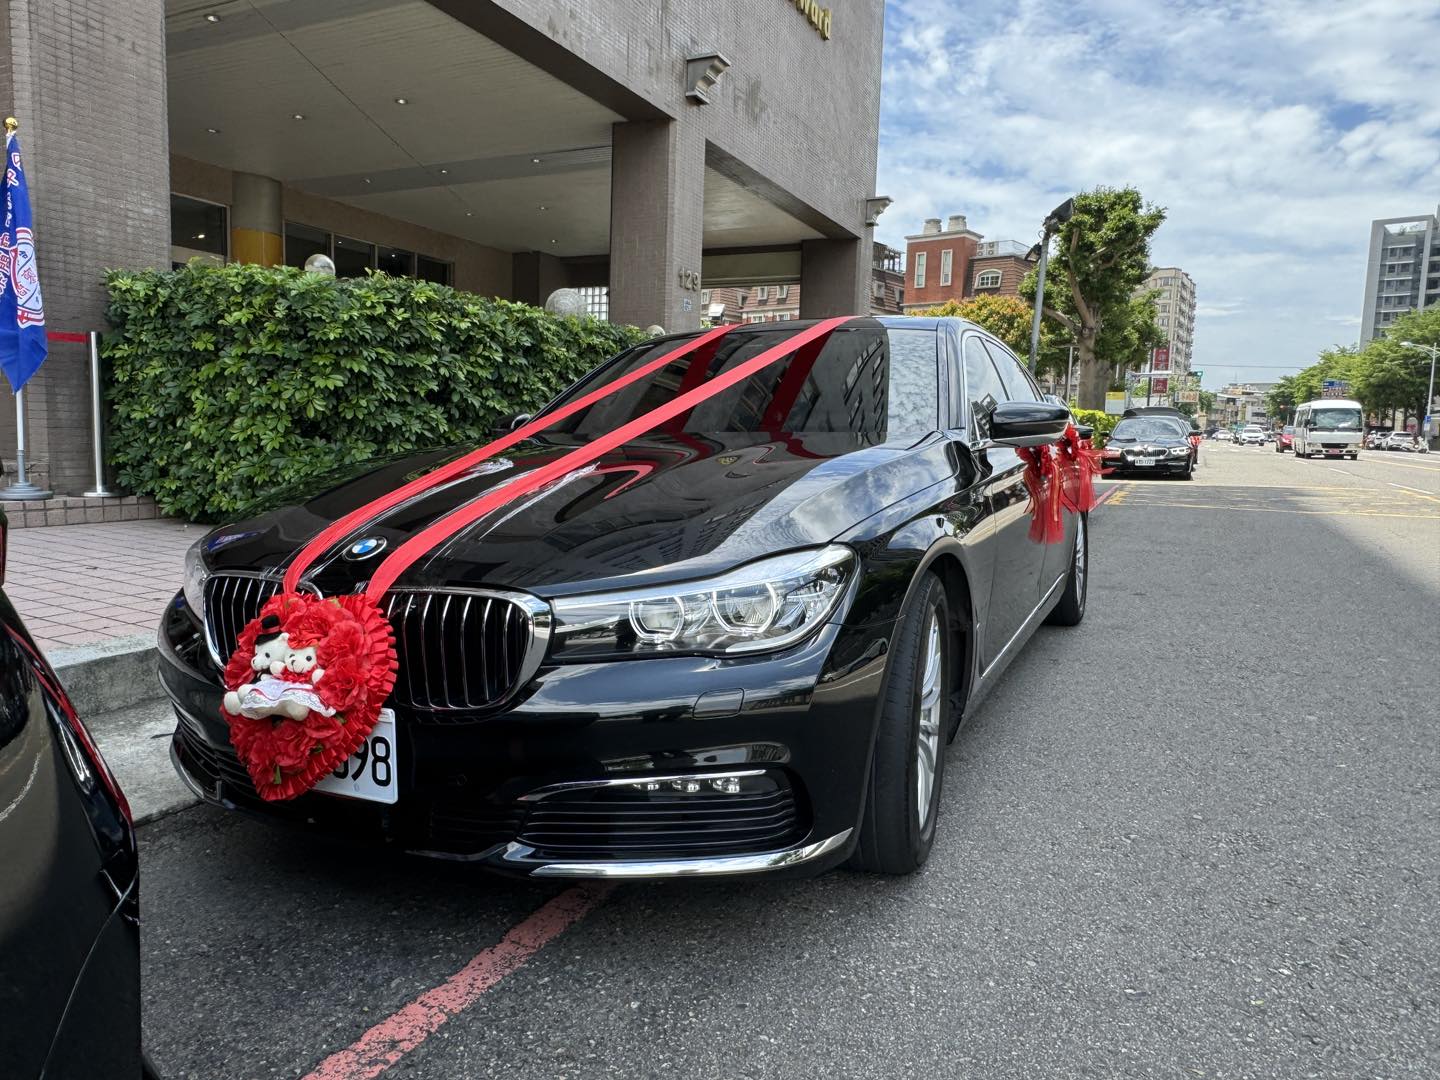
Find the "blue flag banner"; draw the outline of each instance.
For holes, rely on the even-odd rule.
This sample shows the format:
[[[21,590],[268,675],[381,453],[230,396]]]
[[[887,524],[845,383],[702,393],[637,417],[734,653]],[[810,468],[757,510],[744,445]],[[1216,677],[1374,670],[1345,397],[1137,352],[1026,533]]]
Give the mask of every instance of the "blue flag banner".
[[[0,364],[13,390],[18,392],[43,364],[47,354],[43,306],[32,229],[32,216],[18,139],[13,132],[6,132],[3,220],[0,224]]]

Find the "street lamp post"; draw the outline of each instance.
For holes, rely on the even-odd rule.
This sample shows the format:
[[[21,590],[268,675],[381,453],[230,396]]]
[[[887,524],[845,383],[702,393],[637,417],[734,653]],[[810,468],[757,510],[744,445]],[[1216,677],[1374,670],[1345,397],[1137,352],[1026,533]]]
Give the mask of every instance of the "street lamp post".
[[[1440,354],[1440,345],[1434,344],[1424,344],[1402,341],[1401,346],[1419,349],[1425,349],[1430,352],[1431,360],[1428,389],[1425,401],[1425,418],[1427,422],[1432,415],[1437,354]],[[1432,434],[1427,423],[1427,429],[1425,433],[1427,441],[1431,438]]]
[[[1074,200],[1070,198],[1052,210],[1043,223],[1041,241],[1037,246],[1039,250],[1039,260],[1037,268],[1037,284],[1034,310],[1032,322],[1029,356],[1029,371],[1034,374],[1037,367],[1046,270],[1048,262],[1048,247],[1050,238],[1059,225],[1067,221],[1073,216]]]

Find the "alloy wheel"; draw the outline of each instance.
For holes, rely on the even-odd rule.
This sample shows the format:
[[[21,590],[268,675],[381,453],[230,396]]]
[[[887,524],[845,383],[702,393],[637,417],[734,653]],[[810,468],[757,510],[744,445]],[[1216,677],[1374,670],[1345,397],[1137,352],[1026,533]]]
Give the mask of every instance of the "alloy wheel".
[[[940,737],[943,702],[942,683],[943,647],[939,614],[933,610],[928,615],[921,666],[916,747],[916,804],[919,829],[923,832],[930,820],[932,798],[936,780],[938,757],[941,751]]]

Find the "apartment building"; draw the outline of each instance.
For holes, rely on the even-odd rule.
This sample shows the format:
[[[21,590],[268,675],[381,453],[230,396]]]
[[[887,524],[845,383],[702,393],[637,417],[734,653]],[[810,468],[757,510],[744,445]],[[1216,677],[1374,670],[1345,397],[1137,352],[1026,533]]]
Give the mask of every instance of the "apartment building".
[[[1408,312],[1440,303],[1440,206],[1434,214],[1411,218],[1378,219],[1372,222],[1365,285],[1360,338],[1361,344],[1385,333],[1395,319]]]
[[[1176,267],[1152,268],[1140,291],[1158,291],[1156,302],[1158,324],[1167,337],[1169,368],[1176,373],[1184,373],[1192,370],[1193,338],[1195,320],[1196,290],[1195,283],[1188,273]]]
[[[942,229],[940,218],[926,219],[921,233],[907,236],[907,258],[904,309],[910,311],[927,308],[984,294],[1017,296],[1021,282],[1033,264],[1024,243],[1009,240],[985,241],[983,235],[969,228],[965,215],[950,215]]]

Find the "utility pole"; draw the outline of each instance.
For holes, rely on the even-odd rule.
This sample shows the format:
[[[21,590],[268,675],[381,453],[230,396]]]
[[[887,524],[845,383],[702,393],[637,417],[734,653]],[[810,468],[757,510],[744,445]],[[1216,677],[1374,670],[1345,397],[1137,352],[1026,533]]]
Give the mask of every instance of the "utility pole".
[[[1052,210],[1042,225],[1042,237],[1038,247],[1037,285],[1032,323],[1028,367],[1033,376],[1037,368],[1039,342],[1043,307],[1045,278],[1048,261],[1048,251],[1050,238],[1058,227],[1073,216],[1074,200],[1070,198]],[[1031,254],[1035,253],[1036,248],[1031,248]]]

